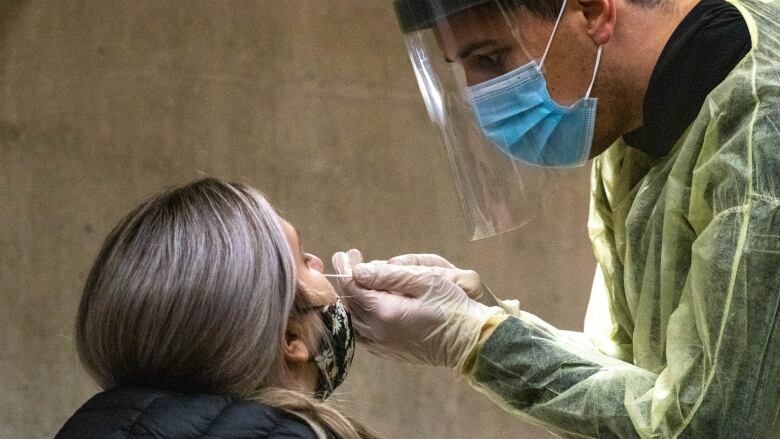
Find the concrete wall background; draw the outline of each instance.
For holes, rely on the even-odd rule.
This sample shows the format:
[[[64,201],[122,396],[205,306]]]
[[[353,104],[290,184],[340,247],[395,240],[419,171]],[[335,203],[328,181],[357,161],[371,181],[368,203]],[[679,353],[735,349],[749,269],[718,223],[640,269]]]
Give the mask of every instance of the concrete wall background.
[[[53,435],[70,414],[97,390],[79,366],[71,338],[73,320],[87,270],[104,236],[125,212],[146,194],[208,174],[249,183],[266,192],[285,216],[301,229],[307,248],[327,260],[335,250],[358,247],[371,259],[409,252],[439,252],[462,267],[477,269],[500,295],[519,298],[526,309],[565,329],[580,329],[594,264],[586,236],[587,168],[568,176],[549,213],[555,220],[541,221],[497,238],[470,244],[437,134],[428,122],[388,0],[128,1],[86,0],[0,0],[0,438],[47,438]],[[514,419],[444,371],[385,363],[361,349],[340,398],[343,409],[388,438],[545,438],[551,435]]]

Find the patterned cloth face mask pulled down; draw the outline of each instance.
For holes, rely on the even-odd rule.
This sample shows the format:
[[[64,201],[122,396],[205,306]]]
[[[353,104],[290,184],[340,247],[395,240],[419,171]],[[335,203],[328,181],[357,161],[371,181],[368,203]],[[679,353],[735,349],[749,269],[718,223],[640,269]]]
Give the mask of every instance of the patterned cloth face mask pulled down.
[[[339,297],[335,304],[327,306],[319,312],[324,326],[325,332],[319,343],[318,354],[311,359],[316,365],[319,371],[315,396],[319,399],[324,400],[328,398],[339,385],[343,382],[347,375],[353,359],[355,343],[355,338],[350,315]]]

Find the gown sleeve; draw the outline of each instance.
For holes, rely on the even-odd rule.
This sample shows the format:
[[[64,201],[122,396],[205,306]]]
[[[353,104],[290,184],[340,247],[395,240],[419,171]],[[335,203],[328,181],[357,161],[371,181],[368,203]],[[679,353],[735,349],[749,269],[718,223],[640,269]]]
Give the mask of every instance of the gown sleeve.
[[[751,438],[774,437],[778,427],[777,413],[780,409],[780,241],[780,202],[759,197],[749,203],[719,214],[694,243],[691,268],[679,304],[670,317],[666,341],[667,365],[658,375],[603,353],[588,336],[559,330],[527,312],[508,317],[478,346],[479,352],[468,378],[471,384],[508,411],[567,438],[664,438],[677,437],[704,438]]]

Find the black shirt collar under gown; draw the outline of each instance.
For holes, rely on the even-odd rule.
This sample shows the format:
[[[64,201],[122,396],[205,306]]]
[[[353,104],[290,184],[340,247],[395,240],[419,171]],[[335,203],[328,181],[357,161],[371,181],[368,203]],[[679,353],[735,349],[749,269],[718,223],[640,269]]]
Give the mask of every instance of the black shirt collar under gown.
[[[652,74],[644,102],[643,127],[624,135],[623,139],[629,145],[655,157],[665,157],[697,116],[708,94],[719,85],[751,49],[751,39],[747,25],[738,9],[724,0],[702,0],[683,20],[673,34],[663,50]]]

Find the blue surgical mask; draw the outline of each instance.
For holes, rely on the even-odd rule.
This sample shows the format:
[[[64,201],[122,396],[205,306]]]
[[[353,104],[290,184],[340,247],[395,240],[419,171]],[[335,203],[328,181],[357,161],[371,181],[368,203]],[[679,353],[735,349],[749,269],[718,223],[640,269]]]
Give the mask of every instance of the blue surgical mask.
[[[532,61],[511,72],[468,88],[467,95],[479,123],[485,135],[501,150],[513,158],[533,166],[561,168],[581,166],[588,160],[593,140],[597,103],[597,99],[590,97],[600,62],[603,47],[599,47],[592,80],[585,97],[569,107],[558,104],[549,95],[546,82],[541,70],[566,5],[565,1],[541,62]]]

